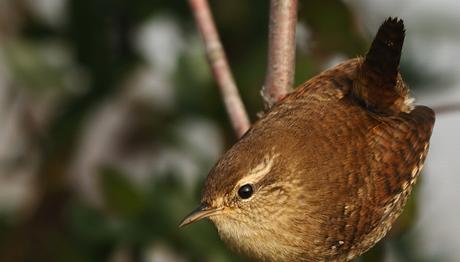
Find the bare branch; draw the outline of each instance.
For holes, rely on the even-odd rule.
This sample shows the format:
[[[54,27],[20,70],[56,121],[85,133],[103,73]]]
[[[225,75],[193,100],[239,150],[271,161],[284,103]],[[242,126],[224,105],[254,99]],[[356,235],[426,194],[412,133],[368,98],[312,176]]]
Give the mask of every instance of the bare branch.
[[[448,104],[436,106],[433,106],[432,108],[435,112],[437,114],[444,114],[455,113],[459,113],[460,111],[460,105],[459,103],[455,103],[453,104]]]
[[[219,87],[225,106],[233,127],[238,137],[240,137],[247,131],[250,126],[250,122],[240,96],[230,69],[221,43],[213,20],[207,0],[188,0],[196,20],[197,25],[204,41],[208,60],[212,68],[213,73]]]
[[[267,73],[264,86],[262,90],[262,94],[266,107],[269,108],[287,94],[291,89],[293,84],[295,68],[295,35],[297,19],[297,10],[298,0],[271,0],[269,28],[269,35],[268,58]]]

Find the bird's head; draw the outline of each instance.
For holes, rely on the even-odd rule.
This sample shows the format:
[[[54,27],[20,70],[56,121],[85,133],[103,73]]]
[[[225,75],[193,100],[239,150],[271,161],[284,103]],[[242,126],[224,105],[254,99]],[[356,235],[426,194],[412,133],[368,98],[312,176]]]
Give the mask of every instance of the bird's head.
[[[208,217],[216,226],[222,239],[233,247],[244,253],[253,252],[258,249],[264,249],[263,243],[280,243],[288,240],[293,241],[293,237],[289,233],[287,227],[291,227],[298,214],[298,208],[293,207],[300,201],[296,201],[297,181],[293,179],[287,179],[291,172],[290,166],[285,163],[287,159],[274,148],[270,150],[262,150],[242,141],[234,146],[224,155],[210,172],[205,183],[199,207],[186,216],[181,223],[181,227]]]

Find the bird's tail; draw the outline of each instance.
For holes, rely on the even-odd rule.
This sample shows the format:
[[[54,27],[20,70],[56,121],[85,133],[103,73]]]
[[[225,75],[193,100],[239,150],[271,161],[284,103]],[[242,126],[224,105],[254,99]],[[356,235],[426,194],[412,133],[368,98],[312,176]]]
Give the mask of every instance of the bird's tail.
[[[358,78],[353,87],[353,93],[366,107],[378,113],[395,114],[402,112],[409,112],[412,108],[411,101],[408,96],[408,91],[399,74],[399,68],[401,53],[405,35],[405,32],[403,20],[390,17],[381,25],[361,66]]]

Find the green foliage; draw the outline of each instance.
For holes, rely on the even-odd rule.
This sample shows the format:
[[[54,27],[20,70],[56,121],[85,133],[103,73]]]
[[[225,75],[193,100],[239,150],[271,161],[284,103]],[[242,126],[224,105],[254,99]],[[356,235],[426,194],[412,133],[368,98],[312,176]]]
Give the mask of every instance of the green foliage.
[[[112,170],[105,170],[102,175],[104,198],[110,211],[89,207],[85,204],[77,201],[68,207],[68,212],[70,231],[75,253],[84,254],[86,261],[98,261],[106,259],[117,246],[128,246],[133,250],[146,248],[153,243],[162,243],[168,245],[182,256],[188,257],[191,261],[238,261],[239,259],[229,252],[218,239],[216,232],[209,222],[201,222],[189,228],[179,230],[178,225],[179,219],[189,211],[189,207],[198,204],[197,198],[191,196],[180,181],[173,176],[163,176],[142,189],[129,181],[118,171]]]
[[[10,65],[17,82],[22,87],[26,87],[34,89],[34,91],[38,93],[46,91],[51,88],[62,88],[66,87],[65,82],[65,77],[72,68],[67,65],[53,64],[52,57],[46,55],[51,51],[46,49],[38,43],[34,41],[22,40],[18,40],[7,44],[5,52],[9,65]],[[59,46],[57,45],[53,51],[55,55],[59,56]]]
[[[115,169],[107,168],[102,171],[101,178],[102,191],[106,208],[112,213],[119,217],[128,219],[139,215],[144,208],[144,200],[141,193],[136,189],[133,183],[129,180],[127,176],[122,174]]]

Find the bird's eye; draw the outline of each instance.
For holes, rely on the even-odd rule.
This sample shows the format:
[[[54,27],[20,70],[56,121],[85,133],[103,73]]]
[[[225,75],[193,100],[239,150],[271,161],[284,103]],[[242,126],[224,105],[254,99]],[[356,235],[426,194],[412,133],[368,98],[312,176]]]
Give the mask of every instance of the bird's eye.
[[[247,199],[251,197],[253,193],[253,189],[252,185],[248,184],[246,184],[242,186],[238,189],[238,195],[243,199]]]

